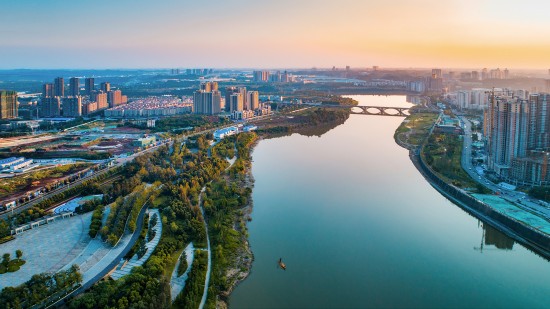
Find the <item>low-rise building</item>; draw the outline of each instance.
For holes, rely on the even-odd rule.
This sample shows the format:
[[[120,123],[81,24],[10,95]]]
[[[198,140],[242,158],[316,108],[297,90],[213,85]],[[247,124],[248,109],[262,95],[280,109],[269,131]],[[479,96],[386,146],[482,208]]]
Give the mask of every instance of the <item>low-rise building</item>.
[[[33,163],[33,159],[27,159],[23,161],[10,166],[10,170],[14,172],[18,172],[23,171],[29,168]]]
[[[245,132],[249,132],[257,130],[258,127],[254,125],[250,125],[243,127],[242,131]]]
[[[148,136],[150,137],[145,137],[137,139],[132,142],[132,145],[136,147],[145,147],[155,143],[156,141],[156,137],[154,136]]]
[[[8,158],[0,160],[0,169],[7,169],[11,167],[11,166],[22,162],[25,161],[25,158],[21,157],[11,157],[9,158]]]
[[[235,120],[242,120],[251,118],[255,116],[255,112],[252,110],[244,110],[240,111],[236,110],[237,111],[233,111],[231,115],[231,118]]]
[[[220,140],[228,136],[230,136],[238,133],[238,128],[233,126],[227,128],[216,130],[213,135],[216,140]]]

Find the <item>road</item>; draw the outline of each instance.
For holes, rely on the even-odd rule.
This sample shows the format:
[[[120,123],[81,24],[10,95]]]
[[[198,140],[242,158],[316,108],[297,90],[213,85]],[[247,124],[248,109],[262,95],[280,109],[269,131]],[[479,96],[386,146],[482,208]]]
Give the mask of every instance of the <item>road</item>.
[[[79,184],[86,180],[92,179],[104,173],[108,170],[115,167],[121,166],[131,161],[136,157],[155,150],[159,147],[168,144],[171,146],[174,140],[170,139],[156,146],[146,149],[127,157],[119,158],[115,159],[113,166],[83,178],[77,180],[69,185],[58,188],[50,192],[17,207],[6,211],[0,212],[0,219],[4,220],[11,216],[31,208],[38,203],[56,194],[61,193],[67,190],[71,187]],[[232,124],[226,126],[213,128],[193,133],[186,136],[186,138],[211,132],[224,128],[235,126],[236,124]],[[267,115],[258,117],[248,120],[249,123],[271,118],[274,114]],[[63,134],[58,134],[57,137]]]
[[[81,287],[69,294],[64,297],[49,307],[58,307],[64,304],[65,300],[71,297],[74,297],[90,288],[97,282],[104,277],[113,269],[119,264],[121,259],[129,252],[140,236],[143,225],[144,216],[146,212],[147,208],[147,201],[143,206],[138,216],[136,224],[136,229],[132,235],[130,240],[124,249],[111,263],[96,275],[87,281],[82,283]]]
[[[124,158],[120,158],[116,159],[114,165],[106,168],[91,175],[78,179],[71,183],[58,188],[28,202],[7,211],[0,212],[0,219],[5,219],[9,216],[16,214],[33,207],[35,205],[46,199],[70,189],[70,188],[80,184],[85,181],[92,179],[101,175],[105,173],[109,170],[116,167],[121,166],[131,161],[136,157],[152,151],[163,145],[168,144],[174,143],[170,140],[163,143],[157,146],[152,147],[141,151],[130,156]]]
[[[470,177],[494,193],[498,193],[502,198],[517,205],[525,210],[543,217],[550,220],[550,207],[545,205],[542,201],[532,198],[525,194],[525,193],[513,190],[508,190],[494,183],[485,177],[484,175],[477,172],[476,168],[472,162],[471,149],[472,151],[472,136],[471,123],[465,116],[458,116],[464,122],[464,133],[461,163],[463,168]]]

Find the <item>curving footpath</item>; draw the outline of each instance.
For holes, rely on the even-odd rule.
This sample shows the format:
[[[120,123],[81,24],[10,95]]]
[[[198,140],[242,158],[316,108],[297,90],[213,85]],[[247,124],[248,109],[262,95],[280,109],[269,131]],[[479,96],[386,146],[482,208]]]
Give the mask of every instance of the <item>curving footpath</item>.
[[[102,269],[98,271],[98,273],[92,277],[87,280],[84,275],[83,281],[81,287],[62,298],[58,301],[49,307],[58,307],[65,303],[66,299],[76,296],[90,288],[97,282],[107,275],[108,273],[118,265],[120,261],[131,249],[135,243],[138,239],[142,229],[143,225],[144,216],[146,212],[147,208],[145,203],[142,208],[138,216],[136,227],[137,227],[133,234],[124,236],[125,237],[129,237],[129,239],[126,243],[126,245],[121,248],[115,248],[110,252],[117,252],[118,254],[111,262],[104,266],[102,262],[108,255],[108,254],[95,266],[88,271],[95,271],[95,267],[102,267]]]
[[[171,297],[172,303],[183,289],[184,289],[189,273],[191,269],[194,258],[194,247],[192,242],[183,250],[182,255],[184,251],[186,255],[187,268],[185,272],[181,276],[177,276],[178,271],[181,261],[181,254],[177,264],[173,271],[170,284],[171,288]]]
[[[203,294],[199,307],[199,309],[203,309],[207,299],[208,290],[211,272],[211,263],[212,265],[211,256],[211,252],[209,235],[208,230],[208,225],[205,218],[204,210],[202,206],[202,195],[206,189],[205,185],[201,190],[199,197],[199,204],[203,218],[203,219],[205,226],[206,233],[207,239],[207,243],[208,263],[207,270],[205,278],[205,282]]]
[[[153,228],[156,233],[152,240],[148,241],[145,246],[147,249],[146,253],[139,259],[137,258],[137,254],[134,255],[123,268],[115,270],[110,276],[115,280],[117,280],[124,276],[129,274],[134,267],[142,266],[149,258],[153,253],[159,242],[162,234],[162,222],[160,214],[158,209],[153,209],[149,211],[149,223],[152,219],[154,213],[157,217],[157,223]]]

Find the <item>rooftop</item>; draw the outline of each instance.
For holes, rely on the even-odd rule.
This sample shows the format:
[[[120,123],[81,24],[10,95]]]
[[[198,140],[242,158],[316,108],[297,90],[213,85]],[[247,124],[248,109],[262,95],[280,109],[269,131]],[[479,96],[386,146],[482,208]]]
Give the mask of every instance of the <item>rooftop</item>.
[[[511,218],[521,222],[529,226],[546,234],[550,235],[550,222],[543,218],[525,210],[511,203],[496,195],[472,194],[475,198],[490,206],[495,210]]]

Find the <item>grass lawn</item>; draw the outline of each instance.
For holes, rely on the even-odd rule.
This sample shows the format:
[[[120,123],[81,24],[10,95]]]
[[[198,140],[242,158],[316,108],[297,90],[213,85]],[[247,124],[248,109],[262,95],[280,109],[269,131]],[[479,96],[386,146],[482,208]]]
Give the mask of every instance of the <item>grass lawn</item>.
[[[423,142],[427,135],[431,127],[436,120],[439,114],[431,113],[415,113],[407,117],[401,124],[395,132],[395,137],[406,143],[414,146],[418,146]]]
[[[428,165],[446,181],[458,187],[465,188],[476,188],[477,184],[464,170],[461,165],[462,147],[462,141],[459,136],[452,134],[432,134],[429,139],[427,144],[423,148],[422,155]]]
[[[7,272],[15,272],[19,270],[21,266],[25,264],[27,262],[26,261],[18,259],[10,260],[6,268],[6,266],[0,263],[0,274],[3,274]]]
[[[177,263],[179,257],[185,248],[185,245],[184,247],[178,250],[171,254],[169,259],[168,262],[164,268],[164,272],[163,273],[166,278],[170,279],[172,275],[174,269]]]
[[[153,200],[152,205],[153,207],[151,208],[157,208],[161,205],[166,204],[168,201],[168,197],[164,195],[160,195]]]

